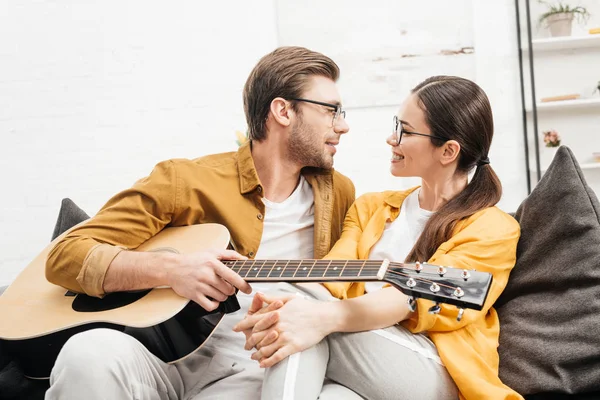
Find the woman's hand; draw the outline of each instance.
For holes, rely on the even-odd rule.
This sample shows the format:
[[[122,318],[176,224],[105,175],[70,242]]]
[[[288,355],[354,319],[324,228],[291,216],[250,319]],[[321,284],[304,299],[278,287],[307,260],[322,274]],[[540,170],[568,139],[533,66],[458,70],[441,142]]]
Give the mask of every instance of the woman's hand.
[[[290,298],[290,296],[280,297],[266,297],[262,292],[257,292],[254,297],[246,315],[244,321],[246,321],[249,317],[254,316],[253,322],[257,317],[262,316],[258,321],[262,321],[261,326],[266,327],[260,331],[254,334],[253,330],[254,326],[249,323],[246,324],[247,328],[242,330],[246,338],[245,350],[251,350],[254,346],[257,340],[259,342],[271,343],[278,338],[278,332],[273,329],[269,330],[278,320],[278,314],[272,312],[282,307],[285,302]],[[232,330],[240,331],[237,326]],[[251,341],[251,336],[254,339]]]
[[[264,368],[272,366],[291,355],[309,348],[320,342],[324,337],[333,331],[332,326],[333,315],[330,311],[329,302],[311,301],[295,296],[289,299],[285,303],[280,309],[248,317],[234,327],[235,331],[253,330],[244,347],[254,347],[258,350],[250,357],[260,362],[260,366]],[[272,304],[277,300],[264,296],[265,302]],[[272,334],[273,330],[278,333],[277,338]]]

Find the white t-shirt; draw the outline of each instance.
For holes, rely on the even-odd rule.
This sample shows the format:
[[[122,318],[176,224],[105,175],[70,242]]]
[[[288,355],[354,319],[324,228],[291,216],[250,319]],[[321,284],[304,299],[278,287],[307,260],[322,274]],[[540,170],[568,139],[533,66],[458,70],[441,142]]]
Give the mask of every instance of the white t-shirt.
[[[298,185],[292,194],[281,203],[275,203],[263,197],[265,207],[263,233],[255,259],[314,259],[314,196],[311,186],[302,176]],[[255,293],[259,291],[265,293],[274,287],[278,283],[259,283],[255,282],[251,284],[253,291],[249,296],[239,291],[237,296],[241,309],[234,313],[225,315],[220,325],[215,331],[208,342],[201,348],[210,355],[216,352],[245,361],[250,360],[250,356],[255,350],[247,351],[243,349],[245,339],[243,334],[235,333],[231,330],[235,323],[241,321],[249,308]],[[327,291],[323,286],[313,283],[307,283],[299,285],[309,285],[320,286],[320,290]]]
[[[261,198],[266,207],[263,222],[263,232],[260,244],[255,259],[314,259],[314,195],[310,185],[302,175],[298,185],[290,196],[281,203],[272,202],[265,197]],[[252,298],[256,291],[266,292],[273,283],[252,283],[253,291]],[[238,299],[242,302],[243,293],[239,292]]]
[[[260,244],[255,259],[312,259],[314,248],[314,195],[310,185],[302,175],[299,184],[291,195],[281,203],[274,203],[263,196],[262,200],[265,205],[265,212],[263,224],[263,232]]]
[[[378,260],[387,259],[394,262],[403,262],[421,234],[428,220],[434,212],[420,209],[418,197],[420,190],[419,188],[408,195],[402,204],[399,215],[393,222],[386,222],[384,231],[378,242],[374,245],[369,254],[369,260]],[[372,292],[381,288],[385,284],[381,282],[366,282],[366,288],[367,292]]]

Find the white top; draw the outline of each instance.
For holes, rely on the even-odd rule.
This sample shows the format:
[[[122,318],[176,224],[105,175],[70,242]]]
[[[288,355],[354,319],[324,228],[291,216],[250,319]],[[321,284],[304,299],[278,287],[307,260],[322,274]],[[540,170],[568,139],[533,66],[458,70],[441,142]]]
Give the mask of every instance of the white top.
[[[263,196],[262,200],[265,205],[265,211],[262,238],[255,259],[312,259],[314,250],[314,195],[310,185],[302,175],[299,184],[291,195],[281,203],[274,203]]]
[[[401,206],[399,216],[392,222],[386,222],[385,228],[381,237],[377,243],[373,246],[369,254],[369,260],[378,260],[387,259],[394,262],[404,262],[408,254],[420,236],[428,220],[434,212],[420,209],[418,197],[421,189],[417,189],[407,196]],[[385,284],[382,282],[366,282],[366,289],[368,293],[379,289]]]
[[[255,259],[313,259],[314,239],[314,197],[311,186],[302,176],[299,183],[291,195],[281,203],[275,203],[263,197],[265,208],[263,234]],[[237,296],[241,309],[237,312],[225,315],[221,323],[207,342],[202,347],[201,351],[211,355],[217,353],[223,354],[245,362],[249,362],[251,354],[256,350],[247,351],[243,349],[245,340],[244,334],[231,331],[234,324],[242,320],[250,306],[255,293],[259,291],[265,293],[273,289],[276,285],[292,294],[301,291],[294,288],[307,286],[316,290],[327,291],[324,287],[315,283],[308,283],[293,285],[278,283],[260,283],[252,282],[253,293],[248,295],[238,291]]]
[[[314,259],[314,195],[310,185],[302,175],[298,185],[290,196],[282,202],[278,203],[270,201],[266,197],[262,198],[265,208],[263,223],[263,232],[260,244],[255,259]],[[263,292],[269,290],[271,283],[252,283],[253,291],[251,298],[257,290]],[[248,295],[239,292],[238,299]]]

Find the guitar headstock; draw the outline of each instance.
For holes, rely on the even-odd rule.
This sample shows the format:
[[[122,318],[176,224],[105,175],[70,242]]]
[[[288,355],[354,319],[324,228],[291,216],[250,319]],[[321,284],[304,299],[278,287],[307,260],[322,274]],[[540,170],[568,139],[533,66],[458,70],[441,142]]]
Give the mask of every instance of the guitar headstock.
[[[424,263],[399,263],[391,262],[384,276],[384,280],[396,287],[405,294],[414,298],[425,298],[436,302],[455,305],[460,308],[465,308],[477,310],[482,310],[492,282],[492,277],[490,273],[459,269],[445,266],[440,266]]]

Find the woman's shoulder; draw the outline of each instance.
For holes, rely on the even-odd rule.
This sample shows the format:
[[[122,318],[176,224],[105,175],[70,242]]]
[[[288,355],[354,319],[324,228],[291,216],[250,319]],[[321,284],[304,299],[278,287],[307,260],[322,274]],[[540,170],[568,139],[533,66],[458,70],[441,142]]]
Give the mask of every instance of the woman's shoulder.
[[[520,233],[520,226],[516,219],[496,206],[491,207],[479,211],[464,221],[463,229],[470,225],[473,228],[477,228],[492,232],[505,232]]]
[[[373,207],[374,206],[378,207],[382,206],[386,204],[399,208],[401,204],[408,195],[418,188],[418,186],[406,190],[394,191],[371,192],[365,193],[358,197],[356,201],[357,205]]]

